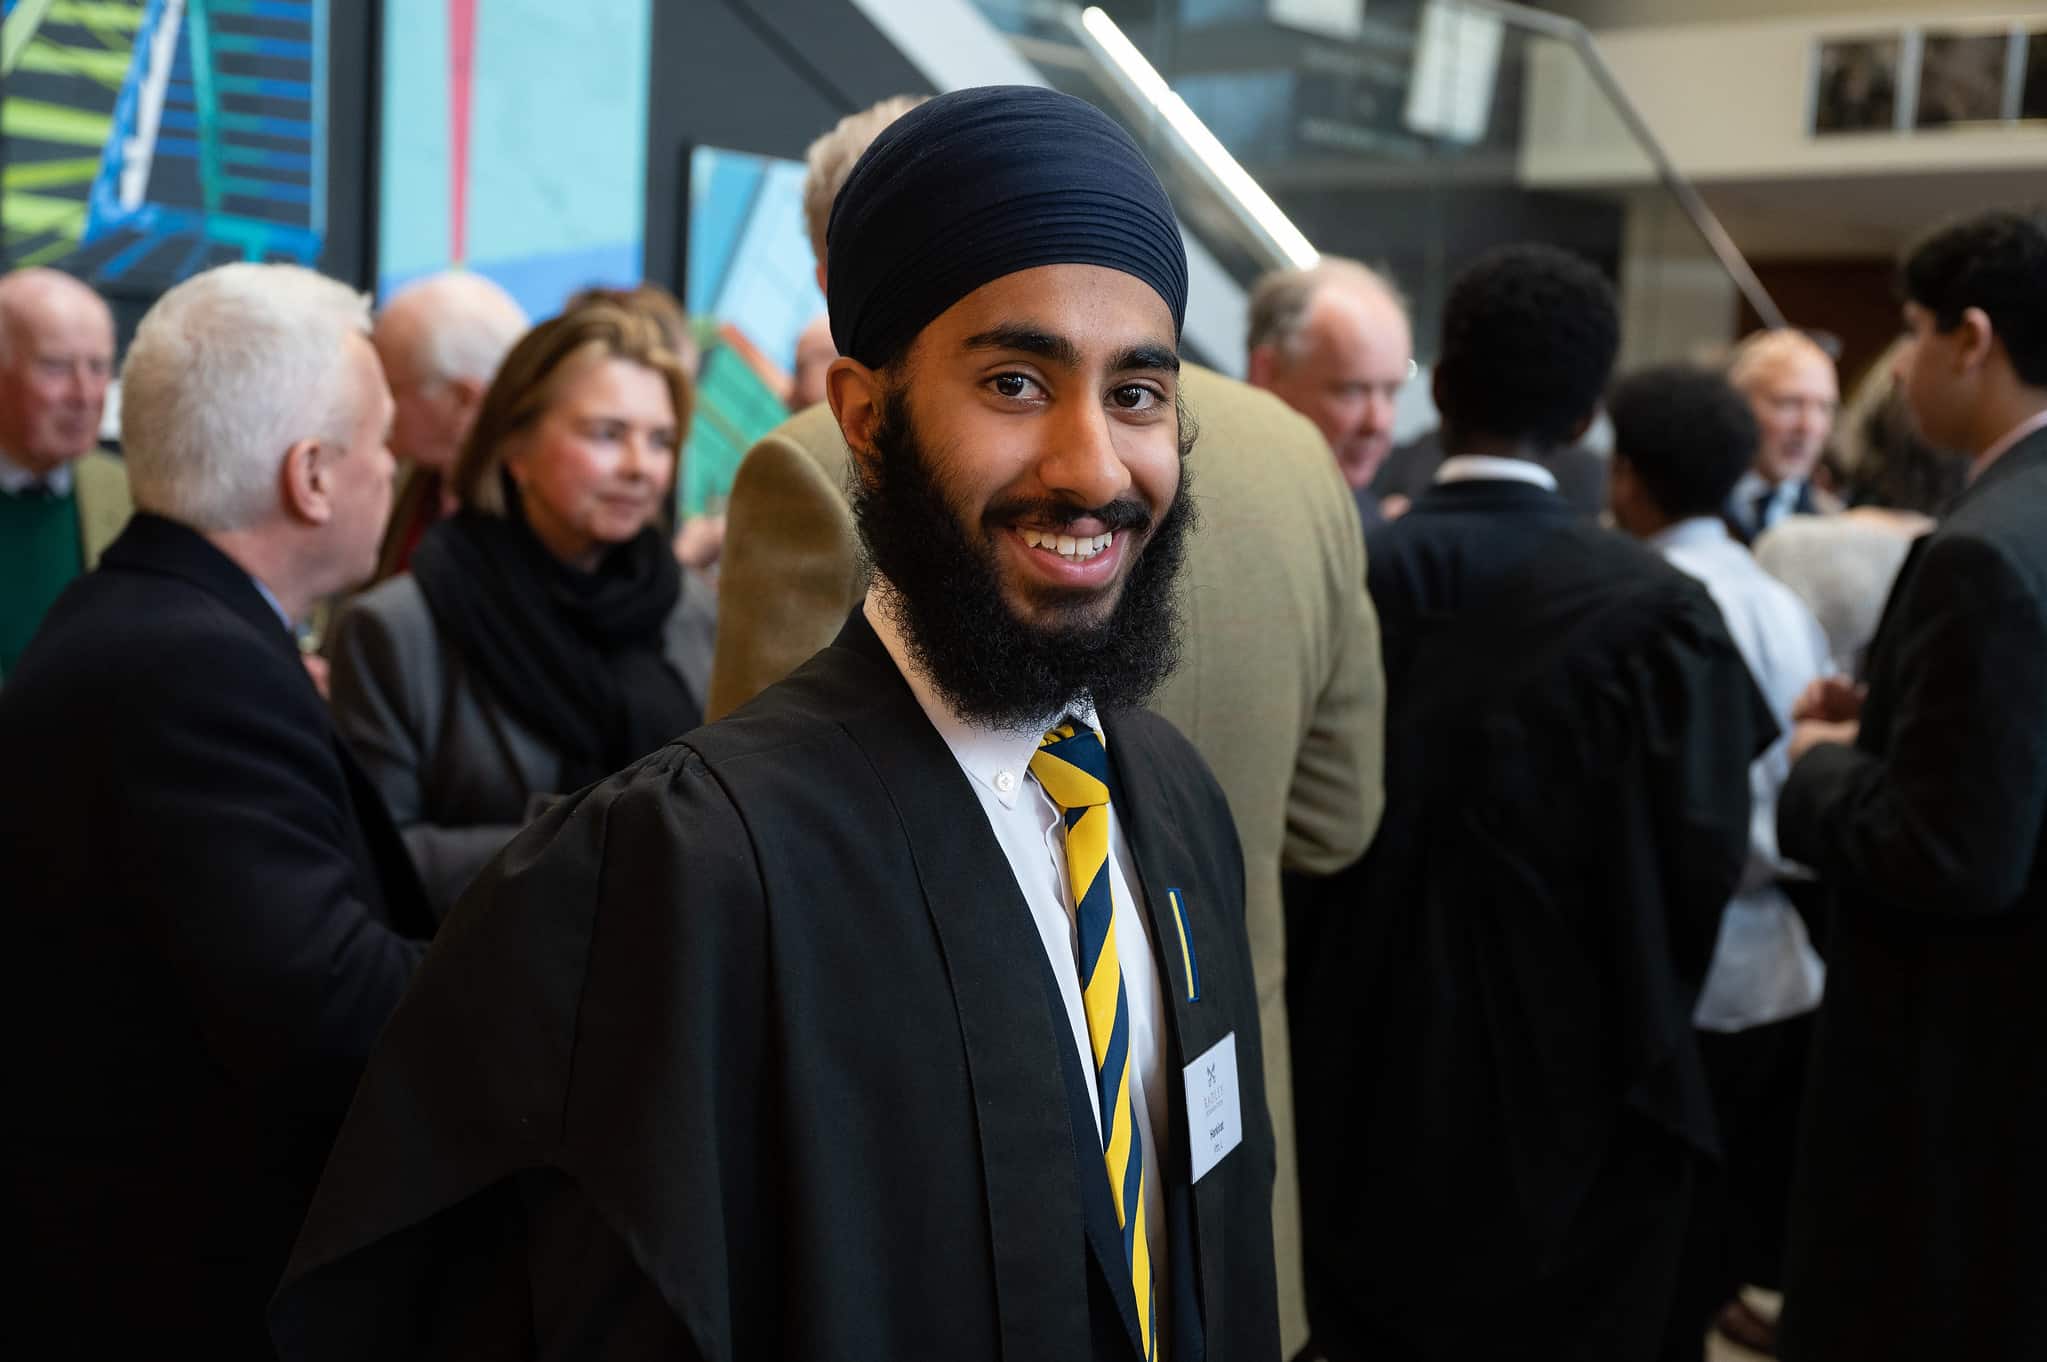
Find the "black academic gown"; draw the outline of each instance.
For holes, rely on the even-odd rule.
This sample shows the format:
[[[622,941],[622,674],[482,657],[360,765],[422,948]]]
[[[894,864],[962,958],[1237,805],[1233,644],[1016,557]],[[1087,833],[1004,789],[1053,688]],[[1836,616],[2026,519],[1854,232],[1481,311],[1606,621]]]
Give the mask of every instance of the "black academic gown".
[[[1959,497],[1933,533],[1916,544],[1898,576],[1868,657],[1868,690],[1856,747],[1818,746],[1793,769],[1777,809],[1784,854],[1813,867],[1834,895],[1826,997],[1819,1013],[1787,1252],[1781,1355],[1789,1362],[1882,1362],[1933,1357],[2010,1362],[2047,1358],[2047,854],[2047,432],[2010,450]]]
[[[1108,1359],[1136,1356],[1134,1312],[1075,1049],[1031,916],[971,787],[863,617],[856,615],[836,643],[750,705],[567,801],[510,844],[451,915],[369,1068],[272,1313],[286,1358]],[[1168,1223],[1164,1330],[1176,1359],[1272,1359],[1278,1349],[1270,1212],[1275,1153],[1257,1063],[1257,1004],[1242,914],[1242,865],[1224,798],[1189,744],[1153,715],[1105,714],[1115,799],[1148,901],[1168,1019],[1168,1144],[1159,1152]],[[1192,1187],[1180,1066],[1234,1032],[1245,1142]],[[1168,892],[1186,908],[1185,952]]]
[[[1384,633],[1388,687],[1387,818],[1365,860],[1329,884],[1308,1009],[1317,1040],[1297,1090],[1310,1311],[1317,1340],[1336,1362],[1515,1357],[1640,1362],[1655,1357],[1668,1323],[1696,1167],[1718,1147],[1689,1019],[1747,848],[1748,766],[1775,728],[1705,589],[1636,544],[1579,524],[1560,497],[1525,484],[1487,481],[1435,487],[1371,540],[1372,590]]]
[[[0,1319],[0,1356],[270,1358],[264,1313],[370,1049],[417,966],[432,920],[408,854],[373,787],[343,747],[289,633],[243,570],[190,528],[142,513],[57,603],[0,696],[0,891],[9,935],[0,1014],[12,1043],[0,1176],[17,1265]]]
[[[1583,521],[1596,521],[1608,507],[1609,459],[1583,446],[1567,446],[1554,451],[1544,464],[1558,481],[1558,493]],[[1428,491],[1446,458],[1441,442],[1441,428],[1435,428],[1394,449],[1375,476],[1370,491],[1379,499],[1398,494],[1415,501]],[[1379,521],[1368,522],[1368,531]]]

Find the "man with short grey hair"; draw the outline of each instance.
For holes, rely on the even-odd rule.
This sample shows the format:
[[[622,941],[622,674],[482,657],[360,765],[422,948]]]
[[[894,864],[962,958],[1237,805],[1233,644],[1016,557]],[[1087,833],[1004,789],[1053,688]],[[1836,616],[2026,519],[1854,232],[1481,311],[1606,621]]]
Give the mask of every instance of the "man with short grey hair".
[[[1842,509],[1837,498],[1813,486],[1812,479],[1831,436],[1839,405],[1837,364],[1823,347],[1803,332],[1786,328],[1753,333],[1738,345],[1728,367],[1729,382],[1749,400],[1762,436],[1754,464],[1730,493],[1722,516],[1731,533],[1747,545],[1791,515],[1825,514]]]
[[[802,195],[806,229],[814,254],[816,275],[821,291],[824,287],[826,253],[826,230],[836,198],[860,157],[877,135],[903,115],[927,101],[927,95],[896,94],[841,118],[834,127],[814,140],[805,152],[806,176]]]
[[[0,276],[0,680],[11,670],[48,609],[69,582],[92,567],[131,511],[120,460],[95,450],[114,357],[114,326],[108,306],[86,284],[55,270],[30,267]]]
[[[22,1239],[34,1245],[9,1326],[83,1356],[270,1357],[262,1315],[371,1045],[409,981],[432,923],[409,858],[372,786],[348,755],[299,659],[290,623],[315,601],[367,577],[390,499],[389,396],[369,338],[365,298],[298,266],[234,264],[196,276],[166,293],[142,320],[123,368],[123,435],[138,512],[95,569],[66,590],[0,695],[0,865],[6,866],[14,974],[1,994],[11,1035],[36,1037],[17,1056],[0,1175]]]
[[[406,571],[412,551],[427,528],[454,510],[448,479],[499,363],[530,326],[526,313],[506,291],[482,275],[454,269],[409,284],[388,300],[376,320],[372,337],[396,406],[390,446],[406,467],[377,564],[377,580]]]
[[[1398,394],[1414,372],[1412,337],[1406,303],[1389,279],[1357,261],[1326,255],[1313,267],[1269,273],[1257,282],[1250,301],[1248,375],[1251,385],[1270,391],[1316,425],[1326,439],[1353,494],[1366,530],[1384,520],[1370,487],[1391,449]]]

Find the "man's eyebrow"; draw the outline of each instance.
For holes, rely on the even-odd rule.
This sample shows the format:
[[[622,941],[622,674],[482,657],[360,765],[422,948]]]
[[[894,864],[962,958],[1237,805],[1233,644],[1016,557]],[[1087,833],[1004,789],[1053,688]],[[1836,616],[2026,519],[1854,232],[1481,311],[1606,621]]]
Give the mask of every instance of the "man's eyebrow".
[[[1013,350],[1040,356],[1064,368],[1078,369],[1084,366],[1084,356],[1071,340],[1029,324],[1009,324],[995,327],[968,337],[964,344],[967,350]],[[1182,364],[1173,347],[1157,342],[1148,342],[1130,347],[1117,355],[1109,367],[1115,372],[1145,370],[1178,373]]]
[[[1080,369],[1083,361],[1078,347],[1069,339],[1026,324],[1004,324],[968,337],[964,344],[967,350],[1013,350],[1040,356],[1068,369]]]
[[[1181,361],[1176,351],[1171,347],[1156,343],[1148,343],[1132,347],[1118,356],[1112,367],[1117,372],[1136,370],[1162,371],[1177,374],[1181,368]]]

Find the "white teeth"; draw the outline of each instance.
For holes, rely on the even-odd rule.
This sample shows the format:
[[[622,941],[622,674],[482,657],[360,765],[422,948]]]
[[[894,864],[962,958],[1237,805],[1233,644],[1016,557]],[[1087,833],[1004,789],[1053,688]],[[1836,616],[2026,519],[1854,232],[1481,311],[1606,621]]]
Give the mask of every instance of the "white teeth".
[[[1024,527],[1019,532],[1026,546],[1047,549],[1073,562],[1086,562],[1106,549],[1114,543],[1114,533],[1110,532],[1094,536],[1077,538],[1070,535],[1055,534]]]

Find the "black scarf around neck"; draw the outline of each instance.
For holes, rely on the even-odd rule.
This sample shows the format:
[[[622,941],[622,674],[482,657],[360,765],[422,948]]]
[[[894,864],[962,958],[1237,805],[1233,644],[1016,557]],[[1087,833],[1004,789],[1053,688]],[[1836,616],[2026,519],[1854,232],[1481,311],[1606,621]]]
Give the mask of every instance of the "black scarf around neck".
[[[548,552],[526,524],[514,492],[504,518],[465,509],[428,530],[410,564],[438,628],[495,699],[561,752],[564,789],[576,789],[630,763],[701,723],[701,704],[662,654],[665,625],[683,590],[679,567],[665,539],[653,527],[608,550],[596,571],[587,573],[564,564]]]

